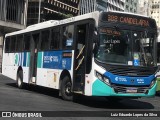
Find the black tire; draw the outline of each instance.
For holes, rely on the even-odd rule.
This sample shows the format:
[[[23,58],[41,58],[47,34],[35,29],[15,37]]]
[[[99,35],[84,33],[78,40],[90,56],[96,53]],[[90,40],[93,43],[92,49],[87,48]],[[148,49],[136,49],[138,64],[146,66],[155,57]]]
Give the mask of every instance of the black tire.
[[[81,99],[81,95],[79,94],[73,93],[73,102],[78,103]]]
[[[68,101],[72,101],[73,99],[72,89],[72,85],[71,81],[67,75],[66,77],[65,77],[62,79],[60,91],[63,99]]]
[[[23,71],[21,69],[19,72],[18,70],[17,76],[17,80],[16,80],[18,88],[22,89],[24,87],[23,78]]]

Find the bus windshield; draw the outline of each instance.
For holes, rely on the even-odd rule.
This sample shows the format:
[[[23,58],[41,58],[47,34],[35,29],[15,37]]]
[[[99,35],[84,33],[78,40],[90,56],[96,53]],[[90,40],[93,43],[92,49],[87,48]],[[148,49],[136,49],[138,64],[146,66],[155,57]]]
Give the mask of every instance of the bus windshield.
[[[100,42],[96,56],[97,59],[102,62],[105,63],[121,64],[139,66],[154,66],[155,64],[155,62],[153,58],[154,54],[155,46],[154,47],[155,37],[156,39],[155,33],[152,33],[144,30],[143,32],[130,30],[124,30],[116,28],[100,28],[99,32],[99,36]]]

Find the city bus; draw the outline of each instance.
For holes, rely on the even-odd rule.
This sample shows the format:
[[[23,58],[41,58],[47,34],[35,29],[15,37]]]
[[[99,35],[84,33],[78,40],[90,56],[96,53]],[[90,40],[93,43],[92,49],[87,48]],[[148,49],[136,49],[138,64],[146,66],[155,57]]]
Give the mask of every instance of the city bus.
[[[110,12],[100,12],[96,11],[91,13],[86,14],[58,21],[52,20],[29,26],[26,29],[6,34],[4,44],[2,70],[2,74],[16,80],[17,85],[19,88],[23,88],[25,84],[42,86],[59,90],[59,95],[65,100],[73,100],[74,95],[78,94],[88,96],[102,96],[112,100],[120,98],[131,98],[152,97],[155,95],[157,83],[156,78],[156,73],[158,69],[156,57],[157,35],[157,26],[155,20],[145,16],[123,12],[118,12],[114,11]],[[145,49],[147,45],[148,49]]]

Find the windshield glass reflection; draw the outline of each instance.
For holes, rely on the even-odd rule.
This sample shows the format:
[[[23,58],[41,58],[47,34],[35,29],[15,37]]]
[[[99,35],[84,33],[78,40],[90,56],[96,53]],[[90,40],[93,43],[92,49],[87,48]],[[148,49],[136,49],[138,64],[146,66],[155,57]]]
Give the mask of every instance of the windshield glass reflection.
[[[156,34],[145,31],[144,32],[127,30],[121,30],[113,28],[102,28],[99,30],[99,34],[100,42],[96,56],[97,60],[98,60],[104,63],[108,63],[121,64],[139,66],[153,66],[155,65],[154,58],[154,52],[155,46],[154,48],[155,35]]]

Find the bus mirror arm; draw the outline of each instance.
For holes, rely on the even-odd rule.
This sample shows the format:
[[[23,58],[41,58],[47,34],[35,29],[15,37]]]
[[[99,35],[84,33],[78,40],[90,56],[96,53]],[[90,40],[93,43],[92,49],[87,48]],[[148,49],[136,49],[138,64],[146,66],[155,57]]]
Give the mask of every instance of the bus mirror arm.
[[[160,65],[158,65],[157,73],[158,72],[160,71]]]
[[[100,45],[100,41],[99,40],[98,35],[94,34],[93,39],[94,44],[95,43],[93,50],[93,53],[96,53],[97,50],[99,45]]]
[[[93,38],[93,42],[94,42],[96,46],[99,46],[100,42],[97,35],[96,34]]]
[[[95,29],[93,37],[93,42],[97,44],[98,43],[99,43],[98,37],[98,33]]]

